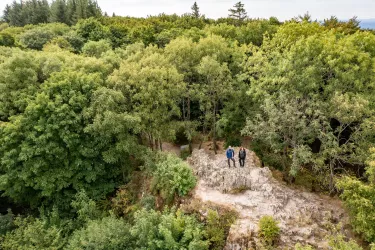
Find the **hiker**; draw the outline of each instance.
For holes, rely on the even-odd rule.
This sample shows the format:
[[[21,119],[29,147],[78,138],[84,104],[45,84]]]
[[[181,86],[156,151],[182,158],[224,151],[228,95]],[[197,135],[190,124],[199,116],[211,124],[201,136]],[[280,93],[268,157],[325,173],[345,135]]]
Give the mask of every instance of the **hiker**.
[[[244,167],[245,163],[246,153],[246,151],[244,147],[241,147],[239,151],[239,162],[241,167]]]
[[[234,157],[235,153],[231,146],[230,145],[226,151],[226,155],[228,160],[228,165],[230,169],[230,160],[233,161],[234,167],[236,167],[235,164],[235,162]]]

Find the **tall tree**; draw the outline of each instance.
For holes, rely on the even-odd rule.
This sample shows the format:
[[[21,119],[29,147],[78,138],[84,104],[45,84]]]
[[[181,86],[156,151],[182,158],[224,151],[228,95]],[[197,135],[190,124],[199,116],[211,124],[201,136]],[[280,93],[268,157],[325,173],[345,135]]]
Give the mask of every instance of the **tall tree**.
[[[68,18],[69,22],[72,26],[74,24],[78,21],[77,10],[77,5],[76,0],[68,0],[67,4]]]
[[[195,18],[200,18],[201,14],[200,13],[199,6],[198,8],[197,2],[194,2],[193,6],[191,7],[192,11],[192,16]]]
[[[67,4],[65,0],[56,0],[52,2],[51,7],[51,14],[50,21],[53,22],[59,22],[69,24],[69,19],[68,15]]]
[[[121,93],[101,87],[102,81],[98,73],[87,74],[70,70],[55,74],[43,85],[42,89],[33,101],[29,102],[25,112],[21,115],[13,117],[10,122],[0,125],[0,155],[2,163],[0,167],[0,189],[8,196],[15,200],[26,202],[32,205],[39,206],[43,201],[49,205],[53,203],[59,207],[69,208],[72,197],[77,191],[85,189],[90,197],[98,198],[113,190],[116,184],[116,179],[121,177],[129,163],[130,155],[136,147],[133,128],[137,127],[138,119],[128,114],[124,97]]]
[[[202,78],[202,82],[198,89],[201,110],[204,112],[204,121],[207,126],[211,127],[213,146],[215,154],[217,153],[216,140],[217,136],[216,123],[219,116],[219,106],[225,98],[231,88],[231,74],[228,68],[227,64],[221,64],[213,57],[208,56],[203,58],[200,64],[197,69]]]
[[[22,10],[23,6],[22,2],[20,3],[13,1],[10,12],[9,17],[9,24],[12,26],[22,26],[26,24],[25,20],[23,17],[23,12]]]
[[[229,17],[235,19],[239,22],[243,22],[247,17],[247,13],[244,7],[244,4],[240,2],[238,2],[232,7],[234,8],[229,9],[230,15],[229,13]]]
[[[5,7],[5,8],[3,12],[2,20],[7,23],[9,23],[11,19],[11,6],[7,4]]]
[[[110,80],[116,89],[123,91],[124,95],[128,97],[127,101],[131,106],[133,110],[142,120],[141,128],[143,133],[148,137],[151,148],[161,148],[161,139],[170,139],[175,136],[173,122],[173,117],[180,117],[179,103],[182,94],[186,91],[186,87],[183,81],[183,76],[179,74],[176,68],[168,62],[167,58],[157,52],[152,47],[143,52],[146,54],[137,54],[131,57],[121,65],[120,69],[114,73]]]

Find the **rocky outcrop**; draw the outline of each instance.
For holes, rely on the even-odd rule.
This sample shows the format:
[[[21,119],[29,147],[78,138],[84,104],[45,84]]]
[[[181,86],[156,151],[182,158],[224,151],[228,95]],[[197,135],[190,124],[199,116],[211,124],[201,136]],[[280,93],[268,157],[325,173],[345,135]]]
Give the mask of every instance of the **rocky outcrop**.
[[[329,233],[329,225],[340,222],[345,225],[349,222],[345,212],[341,207],[340,202],[332,198],[292,189],[274,179],[271,172],[268,168],[261,168],[256,165],[257,160],[255,154],[249,151],[246,163],[244,168],[240,168],[238,161],[235,167],[229,168],[224,154],[215,156],[207,153],[203,150],[195,150],[188,161],[197,175],[200,179],[195,192],[194,196],[204,202],[211,202],[225,206],[229,206],[238,212],[239,218],[231,229],[227,241],[226,249],[254,249],[259,243],[257,236],[259,218],[265,215],[271,215],[278,221],[281,229],[281,235],[278,243],[279,247],[292,247],[297,243],[309,244],[317,248],[326,249],[327,245],[326,237]],[[243,192],[234,195],[233,190],[242,190]]]

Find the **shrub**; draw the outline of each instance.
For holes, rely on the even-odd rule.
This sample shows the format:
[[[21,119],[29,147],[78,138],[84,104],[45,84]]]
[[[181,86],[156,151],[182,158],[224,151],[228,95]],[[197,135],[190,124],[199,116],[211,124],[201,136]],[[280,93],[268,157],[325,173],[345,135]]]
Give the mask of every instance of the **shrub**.
[[[259,235],[264,241],[267,245],[273,245],[274,241],[278,238],[280,231],[280,229],[276,220],[274,220],[272,216],[264,216],[260,219],[259,224]]]
[[[329,246],[334,250],[363,250],[363,248],[361,247],[353,240],[346,241],[343,235],[339,233],[340,234],[332,235],[329,239]]]
[[[24,47],[37,50],[41,50],[45,44],[52,40],[53,37],[55,36],[53,32],[49,30],[47,30],[40,28],[35,28],[28,31],[21,35],[20,40],[21,43]]]
[[[145,196],[141,198],[140,203],[141,206],[147,210],[155,209],[156,200],[154,196],[150,195],[145,195]]]
[[[83,224],[87,223],[88,221],[96,219],[101,217],[102,215],[101,211],[98,209],[96,203],[91,199],[87,196],[86,192],[82,191],[80,191],[75,195],[74,199],[71,203],[72,208],[74,209],[78,216],[77,217],[77,222]]]
[[[73,52],[77,53],[81,52],[83,46],[85,42],[83,38],[76,33],[74,32],[68,32],[64,37],[70,44],[73,49]]]
[[[47,222],[39,219],[35,219],[30,217],[24,219],[19,217],[17,217],[14,222],[17,227],[16,229],[6,234],[1,245],[2,249],[7,250],[37,250],[41,249],[48,250],[55,250],[62,249],[66,242],[64,238],[62,237],[61,230],[55,226],[48,226]]]
[[[130,238],[129,235],[129,227],[123,219],[118,219],[113,216],[109,216],[111,217],[106,217],[100,220],[96,220],[88,222],[87,226],[79,230],[75,231],[69,241],[68,245],[65,249],[74,250],[79,249],[106,250],[129,249]]]
[[[205,230],[207,235],[207,238],[211,244],[210,243],[210,248],[215,250],[218,249],[223,249],[225,245],[225,229],[224,225],[221,224],[221,220],[219,215],[218,212],[210,209],[208,212],[206,226]]]
[[[0,235],[4,235],[5,234],[9,231],[13,229],[14,229],[15,225],[14,224],[14,216],[11,210],[8,210],[8,213],[5,215],[1,215],[0,213]]]
[[[134,205],[136,197],[130,192],[126,189],[121,189],[117,191],[116,195],[112,200],[112,208],[115,214],[119,216],[122,216],[127,215],[133,211],[134,209]]]
[[[76,26],[77,34],[83,38],[87,41],[89,40],[94,41],[98,41],[104,39],[109,39],[111,35],[111,34],[108,27],[102,25],[99,21],[94,18],[90,18],[86,19],[82,19],[78,22]]]
[[[100,58],[100,57],[103,53],[108,51],[111,50],[111,43],[105,40],[101,40],[99,41],[90,41],[85,44],[82,49],[83,54],[87,56],[90,56]]]
[[[191,168],[184,162],[176,156],[168,154],[161,160],[156,164],[156,168],[153,173],[153,177],[151,185],[151,189],[155,192],[159,192],[163,198],[167,200],[167,202],[171,202],[175,196],[185,196],[195,187],[196,183],[196,178],[193,173]]]
[[[192,216],[186,215],[180,211],[165,211],[162,213],[152,210],[148,211],[144,209],[136,212],[134,219],[135,224],[131,228],[130,233],[134,240],[134,249],[163,249],[167,250],[180,249],[187,249],[204,250],[208,249],[208,242],[203,240],[203,225],[197,222],[196,218]]]
[[[187,148],[182,150],[181,149],[180,156],[182,160],[186,160],[191,154],[189,148]]]
[[[314,250],[314,248],[312,246],[308,245],[304,245],[304,246],[299,243],[296,244],[294,249],[297,250]]]
[[[5,33],[4,32],[0,34],[0,46],[6,46],[11,47],[15,45],[15,41],[14,37],[11,34]]]
[[[230,136],[226,138],[225,143],[225,148],[228,148],[229,146],[236,147],[241,146],[241,139],[238,137],[232,136]]]
[[[51,45],[55,45],[62,49],[70,51],[73,51],[73,48],[67,39],[61,36],[53,38],[48,44],[47,44],[44,46]]]

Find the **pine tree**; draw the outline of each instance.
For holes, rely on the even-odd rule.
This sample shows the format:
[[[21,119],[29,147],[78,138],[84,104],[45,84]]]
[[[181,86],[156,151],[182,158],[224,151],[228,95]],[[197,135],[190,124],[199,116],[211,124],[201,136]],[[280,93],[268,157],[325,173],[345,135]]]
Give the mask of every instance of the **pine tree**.
[[[9,16],[9,20],[10,18],[9,24],[12,26],[23,26],[25,25],[25,21],[23,17],[23,10],[22,12],[23,7],[23,3],[18,3],[15,1],[14,0],[11,6],[11,10]]]
[[[240,2],[239,2],[235,4],[233,9],[229,9],[230,15],[229,13],[229,17],[238,20],[240,22],[244,21],[247,17],[247,13],[244,7],[244,6],[245,5]]]
[[[53,22],[59,22],[69,24],[68,16],[67,5],[65,0],[56,0],[52,3],[51,8],[51,16],[50,21]]]
[[[200,18],[201,16],[199,8],[196,2],[195,1],[192,7],[191,6],[192,12],[192,16],[195,18]]]
[[[11,22],[10,21],[11,15],[10,17],[11,13],[11,7],[7,4],[3,12],[2,20],[7,23]]]
[[[67,4],[68,18],[69,24],[73,25],[74,24],[78,21],[77,12],[76,14],[77,6],[76,0],[68,0]]]
[[[99,6],[98,5],[97,1],[93,0],[88,0],[87,5],[87,17],[100,17],[102,16],[102,12]]]

